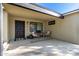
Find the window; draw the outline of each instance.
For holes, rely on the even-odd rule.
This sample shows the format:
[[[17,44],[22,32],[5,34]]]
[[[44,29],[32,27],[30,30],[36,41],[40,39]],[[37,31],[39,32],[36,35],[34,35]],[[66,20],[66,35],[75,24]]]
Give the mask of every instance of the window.
[[[30,22],[30,32],[42,31],[43,31],[43,24],[39,22]]]

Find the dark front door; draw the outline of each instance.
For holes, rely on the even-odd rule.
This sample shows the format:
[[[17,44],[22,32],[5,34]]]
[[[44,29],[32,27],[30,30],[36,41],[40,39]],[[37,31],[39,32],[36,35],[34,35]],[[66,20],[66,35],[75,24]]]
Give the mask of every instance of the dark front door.
[[[16,20],[15,23],[15,39],[18,38],[25,38],[25,22],[24,21],[20,21]]]

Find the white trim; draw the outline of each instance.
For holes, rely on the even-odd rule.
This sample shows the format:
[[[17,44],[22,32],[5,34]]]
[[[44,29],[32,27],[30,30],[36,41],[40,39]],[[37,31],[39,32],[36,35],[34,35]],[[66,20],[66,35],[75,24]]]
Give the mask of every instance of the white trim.
[[[71,11],[63,14],[63,16],[64,16],[74,13],[79,12],[79,9],[78,9]]]

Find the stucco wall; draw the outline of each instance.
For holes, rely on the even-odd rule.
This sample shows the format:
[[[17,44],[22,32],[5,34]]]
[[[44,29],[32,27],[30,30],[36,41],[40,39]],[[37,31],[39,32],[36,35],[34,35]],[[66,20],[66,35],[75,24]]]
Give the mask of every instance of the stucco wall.
[[[51,25],[50,28],[52,31],[52,37],[58,39],[70,42],[79,44],[79,13],[76,13],[72,14],[67,16],[66,15],[64,19],[56,19],[56,24],[55,25]]]
[[[5,32],[3,33],[7,33],[4,35],[7,35],[3,37],[5,38],[9,38],[7,39],[12,40],[15,38],[15,20],[18,20],[25,21],[25,36],[29,35],[30,34],[29,27],[29,23],[30,21],[37,22],[42,22],[44,27],[44,30],[48,30],[52,31],[52,36],[53,38],[66,41],[79,44],[79,22],[78,24],[79,20],[79,16],[78,18],[79,14],[79,13],[75,13],[70,15],[65,16],[65,18],[63,19],[58,19],[58,18],[54,20],[56,20],[56,24],[54,25],[47,25],[47,23],[48,21],[37,19],[30,19],[16,16],[10,15],[9,14],[9,18],[8,16],[6,12],[4,12],[4,17],[5,15],[4,20],[4,24],[7,26],[3,29],[8,29],[3,31]],[[7,21],[7,16],[8,18],[8,19]],[[7,34],[8,31],[8,36]]]
[[[9,15],[9,40],[14,40],[15,36],[15,20],[18,20],[25,21],[25,36],[29,35],[30,34],[30,30],[28,29],[30,29],[29,24],[31,21],[34,22],[39,22],[43,23],[43,27],[44,25],[43,30],[46,30],[47,24],[47,22],[42,20],[34,19],[30,19],[21,17]]]
[[[77,41],[79,44],[79,11],[76,16],[76,14],[74,15],[76,19],[76,26],[77,30],[76,28],[77,37]]]

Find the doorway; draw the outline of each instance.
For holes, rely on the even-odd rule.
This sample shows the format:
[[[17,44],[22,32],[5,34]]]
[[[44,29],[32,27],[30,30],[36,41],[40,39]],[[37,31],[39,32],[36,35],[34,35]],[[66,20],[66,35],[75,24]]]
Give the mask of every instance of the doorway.
[[[25,21],[21,21],[17,20],[15,22],[15,40],[16,42],[16,38],[25,38]]]

